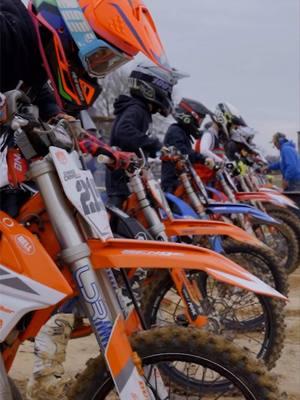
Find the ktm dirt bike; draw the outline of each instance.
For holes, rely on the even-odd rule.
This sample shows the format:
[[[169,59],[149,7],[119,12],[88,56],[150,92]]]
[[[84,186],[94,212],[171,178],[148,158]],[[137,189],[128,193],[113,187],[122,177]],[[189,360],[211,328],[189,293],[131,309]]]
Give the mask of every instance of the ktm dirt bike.
[[[197,298],[204,305],[209,321],[209,329],[235,338],[235,342],[244,345],[246,340],[247,346],[254,354],[263,359],[271,369],[280,355],[284,340],[283,304],[254,296],[242,291],[232,291],[210,279],[204,274],[200,274],[195,271],[190,271],[184,287],[178,284],[178,269],[164,273],[160,272],[143,277],[146,283],[140,282],[142,288],[141,301],[144,311],[144,316],[149,326],[168,323],[174,323],[186,326],[191,325],[202,327],[197,322]],[[131,192],[130,196],[124,204],[123,210],[131,217],[136,218],[146,229],[145,237],[149,234],[157,240],[162,241],[191,238],[194,244],[201,239],[225,235],[240,241],[225,245],[224,254],[228,257],[239,262],[256,275],[267,282],[286,290],[286,277],[284,271],[278,269],[276,259],[254,238],[239,228],[220,221],[207,221],[194,219],[176,220],[173,216],[160,186],[143,160],[136,159],[126,169],[129,180],[128,186]],[[115,218],[119,215],[116,207],[108,206]],[[105,156],[100,156],[100,161],[108,163],[114,162]],[[248,241],[247,246],[243,245],[241,241]]]
[[[237,182],[237,186],[240,191],[239,193],[235,193],[235,197],[241,196],[241,201],[247,201],[259,208],[260,210],[265,211],[276,219],[284,223],[291,228],[295,235],[299,245],[300,241],[300,212],[295,202],[290,199],[278,191],[269,189],[260,188],[255,177],[253,167],[247,167],[247,174],[239,175],[235,178]],[[291,265],[287,272],[290,273],[294,271],[300,264],[300,252],[298,248],[298,258],[294,265]],[[247,199],[247,193],[249,197]]]
[[[245,177],[240,175],[234,178],[230,176],[230,171],[224,169],[217,172],[218,179],[228,199],[234,202],[234,200],[245,203],[249,203],[264,212],[266,212],[280,222],[280,225],[276,227],[265,227],[262,225],[254,225],[254,230],[257,236],[273,249],[277,251],[277,254],[281,255],[281,260],[288,273],[292,272],[298,267],[300,254],[299,249],[300,228],[295,219],[293,212],[286,208],[292,203],[282,195],[263,191],[250,192]],[[242,189],[239,192],[239,187]]]
[[[215,218],[226,220],[230,218],[231,221],[257,237],[271,248],[279,259],[281,263],[287,270],[291,268],[297,263],[298,255],[298,244],[296,235],[289,226],[282,222],[277,221],[266,213],[252,206],[242,203],[237,203],[234,193],[235,185],[229,173],[227,168],[216,166],[215,175],[219,187],[223,190],[224,194],[212,187],[205,187],[200,177],[189,160],[185,157],[178,154],[178,158],[182,158],[181,162],[176,162],[180,183],[174,194],[189,203],[192,207],[200,216],[208,213]],[[208,197],[210,193],[215,201],[213,201]],[[231,201],[228,204],[227,200]]]
[[[282,295],[230,261],[207,250],[179,244],[113,239],[105,209],[97,192],[91,173],[83,169],[77,142],[78,127],[61,120],[56,126],[40,124],[36,116],[37,112],[22,93],[16,91],[6,94],[10,99],[9,119],[5,127],[9,136],[13,136],[15,147],[19,152],[22,169],[28,168],[27,175],[37,186],[39,192],[29,201],[35,201],[40,207],[23,226],[4,212],[0,212],[0,277],[1,297],[0,320],[0,394],[2,400],[16,400],[21,398],[15,386],[7,375],[20,344],[28,338],[34,338],[57,307],[78,294],[101,350],[101,357],[89,363],[86,371],[76,379],[73,387],[67,393],[71,400],[105,399],[114,389],[121,400],[152,399],[175,399],[180,391],[186,396],[200,399],[225,398],[229,392],[248,400],[276,400],[279,395],[273,382],[261,365],[249,359],[237,349],[220,338],[199,330],[167,327],[144,331],[145,323],[137,305],[128,313],[110,268],[176,268],[180,259],[184,260],[185,268],[202,270],[229,284],[237,283],[238,287],[257,291],[263,294],[284,299]],[[220,382],[220,391],[210,390],[210,383]],[[38,234],[32,234],[31,226],[38,223]],[[205,372],[210,369],[210,379],[198,370],[202,368]],[[10,173],[14,174],[13,165],[9,165]]]

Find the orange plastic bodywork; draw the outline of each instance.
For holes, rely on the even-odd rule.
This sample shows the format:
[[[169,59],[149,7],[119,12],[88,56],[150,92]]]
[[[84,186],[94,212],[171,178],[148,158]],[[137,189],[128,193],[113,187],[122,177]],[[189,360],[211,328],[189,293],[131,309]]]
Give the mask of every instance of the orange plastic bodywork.
[[[220,221],[206,220],[184,219],[179,219],[177,220],[167,220],[163,221],[164,223],[166,232],[168,236],[177,236],[200,235],[211,235],[228,236],[238,241],[246,242],[255,245],[261,245],[261,242],[259,240],[242,229],[232,224]]]
[[[72,294],[72,289],[53,261],[47,253],[37,238],[29,231],[6,214],[0,211],[0,230],[2,234],[0,244],[0,263],[9,268],[17,273],[24,275],[48,287],[63,293],[67,296]]]
[[[272,201],[273,203],[271,196],[270,197],[267,193],[261,192],[238,192],[234,194],[237,201]]]
[[[92,263],[95,269],[101,269],[118,267],[128,269],[132,268],[163,269],[169,268],[192,269],[206,272],[221,281],[248,290],[261,294],[286,300],[286,298],[275,290],[264,284],[250,273],[230,260],[223,256],[210,250],[195,246],[165,242],[162,244],[161,242],[129,240],[123,239],[110,239],[103,243],[98,240],[87,240],[91,251],[91,257]]]
[[[47,214],[43,200],[40,194],[38,193],[29,199],[21,209],[17,218],[18,222],[28,224],[28,230],[37,236],[49,255],[54,259],[56,259],[57,255],[61,250],[60,245],[57,239],[51,223]]]

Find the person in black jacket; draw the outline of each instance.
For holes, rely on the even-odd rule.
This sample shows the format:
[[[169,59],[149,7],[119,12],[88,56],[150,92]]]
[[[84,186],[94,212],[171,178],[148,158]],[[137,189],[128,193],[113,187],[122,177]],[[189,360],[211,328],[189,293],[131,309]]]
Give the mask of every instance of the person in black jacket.
[[[202,104],[194,100],[183,98],[177,106],[174,113],[174,118],[178,121],[170,126],[164,138],[164,147],[174,146],[183,154],[188,155],[191,162],[194,163],[204,163],[208,166],[213,167],[213,160],[204,156],[193,150],[193,139],[197,139],[200,133],[199,130],[200,126],[206,115],[211,115],[212,113]],[[179,184],[174,163],[169,161],[162,161],[162,187],[164,191],[172,193]]]
[[[61,112],[50,89],[47,84],[48,76],[43,66],[38,44],[37,36],[33,22],[26,8],[21,0],[1,0],[0,7],[0,37],[1,43],[0,50],[1,54],[0,67],[0,92],[4,92],[15,89],[21,80],[27,89],[32,88],[35,95],[35,102],[39,106],[41,117],[46,120],[55,115]]]
[[[138,156],[140,147],[147,156],[154,157],[160,149],[162,145],[158,139],[151,136],[149,131],[152,121],[152,114],[159,113],[164,116],[168,116],[172,109],[172,91],[175,80],[171,72],[168,72],[156,66],[147,64],[140,64],[137,68],[132,71],[129,78],[130,96],[122,95],[117,99],[114,105],[116,118],[112,128],[110,140],[110,145],[119,147],[122,151],[135,152]],[[124,171],[113,171],[107,170],[106,179],[107,194],[111,203],[120,207],[129,194],[129,190],[127,186],[128,180]]]

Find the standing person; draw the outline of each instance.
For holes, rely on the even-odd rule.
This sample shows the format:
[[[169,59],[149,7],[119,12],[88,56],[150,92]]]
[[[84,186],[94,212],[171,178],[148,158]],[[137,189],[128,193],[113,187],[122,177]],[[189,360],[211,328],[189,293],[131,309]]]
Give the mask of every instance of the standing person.
[[[192,163],[202,163],[211,166],[214,164],[213,160],[193,150],[193,140],[199,138],[199,129],[205,117],[212,114],[204,105],[197,101],[187,98],[183,98],[175,109],[174,117],[177,122],[173,124],[169,127],[164,139],[164,146],[175,146],[182,154],[187,155]],[[176,173],[176,169],[173,163],[169,161],[162,161],[162,187],[164,191],[172,193],[179,184]]]
[[[176,82],[174,74],[151,64],[140,64],[131,73],[129,79],[130,96],[122,95],[116,100],[114,105],[116,118],[112,128],[110,140],[110,145],[119,147],[123,151],[133,152],[139,155],[139,149],[142,149],[146,156],[155,157],[162,145],[159,139],[152,137],[150,131],[152,120],[152,114],[159,113],[166,118],[172,110],[172,94],[173,86]],[[106,185],[109,201],[116,206],[121,207],[122,203],[130,194],[127,184],[128,180],[124,171],[113,171],[107,170],[106,175]]]
[[[159,37],[150,14],[142,1],[118,0],[117,4],[107,0],[98,1],[90,0],[57,1],[43,0],[32,0],[27,11],[21,0],[0,0],[0,92],[13,91],[22,80],[22,90],[26,91],[32,102],[38,106],[42,120],[47,121],[51,118],[66,119],[91,106],[101,91],[97,80],[132,59],[137,53],[142,52],[155,63],[165,65],[166,57]],[[66,347],[73,325],[73,314],[60,313],[53,316],[41,330],[35,339],[35,359],[33,375],[27,389],[27,398],[31,400],[48,399],[63,400],[63,365]],[[0,196],[0,208],[13,216],[17,215],[20,204],[20,195],[12,190],[7,176],[1,177],[2,186]],[[8,146],[14,146],[13,137],[0,128],[0,171],[7,170],[6,152]],[[114,20],[121,22],[122,29],[115,29]],[[143,8],[143,18],[138,17]],[[52,89],[47,85],[49,79]]]
[[[284,190],[289,191],[300,191],[300,158],[297,152],[295,145],[292,141],[288,140],[285,134],[278,132],[273,137],[272,142],[276,148],[280,151],[280,161],[273,163],[268,164],[268,171],[280,171],[282,175],[283,179],[282,185]]]

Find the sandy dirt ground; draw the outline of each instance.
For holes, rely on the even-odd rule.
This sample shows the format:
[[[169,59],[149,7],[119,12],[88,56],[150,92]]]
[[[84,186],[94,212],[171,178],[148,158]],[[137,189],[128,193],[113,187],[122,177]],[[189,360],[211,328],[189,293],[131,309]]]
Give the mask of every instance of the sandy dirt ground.
[[[286,319],[287,327],[287,334],[284,351],[281,358],[277,363],[277,367],[272,371],[277,375],[280,386],[280,390],[286,394],[284,398],[288,400],[300,400],[300,267],[290,278],[290,300],[287,309]],[[84,368],[86,361],[98,354],[98,347],[93,336],[85,338],[73,340],[69,343],[67,355],[67,360],[65,364],[65,369],[68,376],[73,376],[78,372]],[[31,372],[33,363],[33,357],[32,352],[33,348],[32,343],[26,342],[21,348],[15,361],[11,374],[12,378],[16,380],[22,389]]]

